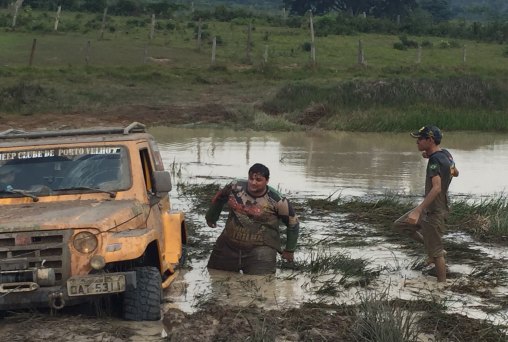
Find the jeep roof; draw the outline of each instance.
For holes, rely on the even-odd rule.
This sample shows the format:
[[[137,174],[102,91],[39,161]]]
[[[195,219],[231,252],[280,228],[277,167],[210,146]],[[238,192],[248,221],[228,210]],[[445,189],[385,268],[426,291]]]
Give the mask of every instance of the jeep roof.
[[[152,136],[146,132],[146,126],[138,122],[134,122],[125,127],[105,127],[44,131],[34,131],[28,132],[23,130],[11,129],[0,132],[0,148],[4,147],[23,146],[29,146],[38,145],[41,140],[46,144],[67,144],[75,142],[85,143],[90,142],[119,141],[145,139],[153,140]]]

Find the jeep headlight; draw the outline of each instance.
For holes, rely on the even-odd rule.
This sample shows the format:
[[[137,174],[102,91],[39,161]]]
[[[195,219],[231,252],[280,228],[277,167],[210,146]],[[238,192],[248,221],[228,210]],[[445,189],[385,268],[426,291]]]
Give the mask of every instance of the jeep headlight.
[[[90,253],[94,251],[97,247],[98,243],[97,237],[93,234],[90,232],[84,231],[86,232],[81,232],[75,235],[73,241],[73,245],[76,250],[82,253]]]

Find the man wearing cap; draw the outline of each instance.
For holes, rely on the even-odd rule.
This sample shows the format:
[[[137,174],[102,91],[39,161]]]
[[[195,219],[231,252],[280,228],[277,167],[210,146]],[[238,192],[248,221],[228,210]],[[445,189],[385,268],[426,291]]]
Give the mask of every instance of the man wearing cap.
[[[426,170],[425,189],[425,196],[423,201],[416,207],[395,221],[395,229],[408,235],[415,240],[424,244],[428,257],[428,264],[434,264],[438,282],[446,282],[446,267],[445,258],[446,252],[443,246],[442,237],[445,227],[445,220],[449,212],[448,188],[453,177],[457,177],[458,173],[452,155],[446,150],[439,147],[442,137],[440,129],[435,126],[430,125],[422,127],[419,131],[410,133],[412,137],[416,139],[418,149],[428,161]]]

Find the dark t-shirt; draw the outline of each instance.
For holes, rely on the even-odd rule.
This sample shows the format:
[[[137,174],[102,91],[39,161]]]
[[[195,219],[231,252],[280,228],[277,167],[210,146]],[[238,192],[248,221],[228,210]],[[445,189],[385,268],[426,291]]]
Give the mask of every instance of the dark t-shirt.
[[[426,171],[425,196],[429,193],[432,187],[432,177],[439,175],[441,178],[441,191],[435,199],[429,206],[427,210],[432,213],[436,212],[445,213],[449,212],[448,199],[448,189],[452,179],[452,170],[455,166],[453,158],[449,151],[443,149],[432,154],[429,158]]]

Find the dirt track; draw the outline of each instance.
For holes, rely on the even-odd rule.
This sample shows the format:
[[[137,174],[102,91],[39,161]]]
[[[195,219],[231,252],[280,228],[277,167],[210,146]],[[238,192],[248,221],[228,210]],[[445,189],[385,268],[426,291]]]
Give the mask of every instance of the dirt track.
[[[206,124],[220,123],[225,121],[231,115],[225,107],[218,104],[210,103],[210,104],[195,106],[170,106],[160,107],[139,105],[133,106],[127,106],[90,113],[75,113],[61,114],[49,113],[33,115],[8,115],[4,114],[0,116],[0,130],[4,130],[13,128],[18,129],[33,130],[50,129],[77,128],[99,126],[124,126],[136,121],[144,123],[148,126],[165,125]]]

